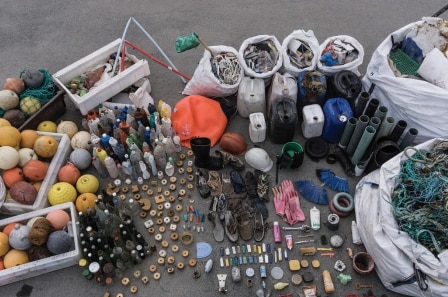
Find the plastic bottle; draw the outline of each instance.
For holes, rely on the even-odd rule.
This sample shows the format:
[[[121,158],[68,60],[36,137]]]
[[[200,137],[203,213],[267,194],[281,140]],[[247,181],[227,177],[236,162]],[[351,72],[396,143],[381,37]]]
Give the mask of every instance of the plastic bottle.
[[[180,137],[178,135],[174,135],[176,136],[173,136],[172,141],[173,139],[174,148],[176,153],[180,153],[182,151],[182,147],[180,143]]]
[[[164,138],[163,142],[165,149],[166,154],[168,158],[172,158],[173,159],[173,163],[177,158],[177,155],[175,150],[175,146],[173,141],[171,137],[169,136],[168,136]]]
[[[354,244],[358,245],[362,244],[362,242],[357,225],[356,221],[353,220],[351,224],[352,238],[353,245]]]
[[[146,129],[142,122],[140,121],[137,122],[138,126],[138,135],[140,142],[146,141],[145,140],[145,133]]]
[[[101,136],[100,142],[103,148],[106,149],[108,148],[113,151],[112,145],[109,142],[111,137],[107,134],[105,133],[104,132]]]
[[[144,179],[148,179],[150,178],[150,174],[146,165],[143,161],[139,161],[139,164],[140,170],[142,173],[143,180]]]
[[[94,157],[92,157],[92,165],[94,166],[98,173],[100,177],[105,178],[109,176],[109,174],[105,166],[100,162],[98,158]]]
[[[99,118],[95,118],[88,121],[88,125],[89,127],[90,133],[95,135],[98,136],[100,135],[99,132],[98,126],[100,121]]]
[[[130,176],[132,180],[136,181],[137,179],[137,175],[135,169],[136,168],[133,168],[131,161],[129,158],[129,155],[126,154],[125,157],[125,161],[122,162],[122,165],[124,169],[126,174]]]
[[[163,143],[156,139],[154,142],[155,146],[153,154],[154,156],[155,161],[158,167],[162,169],[166,167],[167,159],[166,153],[165,150]]]
[[[171,119],[166,117],[163,117],[162,120],[162,126],[161,130],[162,134],[166,137],[172,137],[173,135],[173,131],[171,125]]]
[[[149,144],[153,147],[155,146],[154,142],[157,137],[156,129],[155,128],[151,128],[150,135],[150,140]]]
[[[151,171],[154,177],[155,176],[157,175],[157,168],[154,156],[155,155],[151,154],[148,157],[148,161],[151,167]]]
[[[280,227],[278,221],[274,221],[273,224],[273,232],[274,242],[277,243],[281,243],[282,241],[282,239]]]
[[[106,168],[110,177],[114,179],[118,177],[119,176],[119,172],[115,162],[110,156],[107,156],[104,161],[105,165]]]
[[[100,148],[96,148],[95,153],[95,154],[103,165],[105,165],[105,160],[108,155],[107,154],[106,150]]]
[[[173,159],[174,158],[170,157],[169,156],[168,161],[165,168],[165,172],[167,176],[173,176],[174,174],[174,168]]]
[[[131,134],[133,133],[129,134],[126,140],[128,147],[131,147],[131,144],[135,144],[140,148],[142,147],[142,143],[137,135],[138,134]]]
[[[320,228],[320,213],[319,209],[318,209],[314,206],[311,210],[310,208],[310,213],[311,229],[315,230],[319,230]]]
[[[149,126],[146,126],[145,129],[143,137],[145,143],[146,142],[148,144],[152,143],[151,142],[151,130]]]
[[[140,169],[139,162],[142,161],[143,161],[142,156],[140,152],[134,149],[131,149],[130,156],[129,158],[134,169],[138,177],[141,174]]]
[[[109,118],[103,111],[101,114],[100,112],[100,116],[99,125],[100,125],[104,132],[104,133],[109,134],[111,130],[111,122]]]

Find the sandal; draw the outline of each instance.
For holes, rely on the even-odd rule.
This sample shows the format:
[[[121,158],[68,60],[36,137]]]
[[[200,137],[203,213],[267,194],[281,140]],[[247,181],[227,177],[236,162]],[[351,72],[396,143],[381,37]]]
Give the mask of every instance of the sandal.
[[[266,228],[267,230],[267,226],[265,225],[263,217],[261,213],[257,211],[254,216],[254,236],[253,236],[255,241],[260,242],[264,239],[265,233]]]
[[[238,194],[244,193],[246,190],[246,186],[241,176],[238,171],[234,170],[233,169],[230,173],[231,181],[234,188],[234,192]]]
[[[213,230],[213,235],[215,239],[217,242],[221,242],[224,241],[224,229],[220,220],[217,212],[216,212],[213,211],[208,214],[208,218],[211,222],[212,221],[214,227]]]
[[[238,224],[237,220],[235,216],[231,211],[227,211],[225,215],[225,219],[224,230],[230,242],[237,242],[239,238],[238,229]]]
[[[209,171],[209,175],[208,184],[210,188],[211,192],[211,195],[214,197],[218,197],[222,192],[222,186],[220,176],[218,172],[216,171]]]
[[[239,232],[241,239],[245,241],[249,241],[253,238],[254,232],[254,223],[253,216],[248,212],[244,212],[240,213],[238,226]]]
[[[254,172],[248,171],[245,175],[245,182],[246,186],[247,194],[249,197],[250,198],[258,198],[258,194],[257,190],[258,182],[253,173]]]
[[[241,171],[245,168],[245,163],[240,160],[240,159],[233,155],[224,151],[216,150],[215,153],[217,156],[217,157],[221,159],[223,164],[226,165],[230,165],[234,170]]]
[[[208,198],[210,195],[210,188],[204,174],[202,170],[198,168],[195,173],[197,177],[197,185],[199,192],[199,193],[202,198]]]
[[[260,172],[257,179],[257,193],[260,199],[266,202],[269,202],[269,196],[268,192],[269,188],[269,183],[268,176],[266,173]]]
[[[232,184],[230,174],[227,172],[223,172],[222,175],[222,190],[227,199],[230,199],[239,198],[237,194],[235,193],[234,188]]]

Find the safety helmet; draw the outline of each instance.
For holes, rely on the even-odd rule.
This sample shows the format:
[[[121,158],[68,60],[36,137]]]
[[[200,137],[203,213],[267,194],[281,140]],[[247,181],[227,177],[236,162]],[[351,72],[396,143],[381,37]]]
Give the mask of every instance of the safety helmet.
[[[247,163],[247,164],[256,169],[261,171],[266,172],[270,171],[273,165],[273,161],[272,160],[264,149],[258,148],[252,148],[245,153],[245,159]]]

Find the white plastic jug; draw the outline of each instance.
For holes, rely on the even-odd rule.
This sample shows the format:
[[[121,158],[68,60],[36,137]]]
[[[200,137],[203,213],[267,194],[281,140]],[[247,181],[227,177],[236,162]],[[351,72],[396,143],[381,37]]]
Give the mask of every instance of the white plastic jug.
[[[239,115],[247,119],[251,113],[261,112],[264,116],[266,113],[266,107],[265,90],[264,79],[258,78],[244,77],[241,82],[238,89],[237,104],[237,108]]]
[[[250,121],[249,130],[249,134],[250,138],[253,143],[257,143],[265,141],[266,135],[266,122],[263,113],[259,112],[255,113],[251,113],[249,116]]]
[[[303,121],[301,127],[303,136],[306,138],[318,137],[321,136],[323,130],[325,117],[322,109],[319,104],[310,104],[312,105],[307,105],[303,107],[302,111],[303,117]]]
[[[297,104],[298,89],[297,82],[295,78],[291,74],[287,73],[283,75],[278,72],[274,74],[267,98],[268,98],[268,115],[270,110],[272,102],[279,98],[288,98],[292,99]]]

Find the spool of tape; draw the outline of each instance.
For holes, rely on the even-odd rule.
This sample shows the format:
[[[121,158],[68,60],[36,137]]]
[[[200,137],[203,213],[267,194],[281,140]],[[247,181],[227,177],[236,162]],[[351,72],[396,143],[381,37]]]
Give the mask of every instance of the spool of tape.
[[[333,213],[328,215],[327,224],[328,229],[333,231],[338,230],[339,226],[340,219],[338,215]]]

